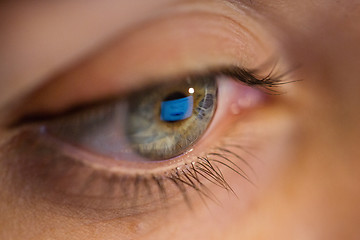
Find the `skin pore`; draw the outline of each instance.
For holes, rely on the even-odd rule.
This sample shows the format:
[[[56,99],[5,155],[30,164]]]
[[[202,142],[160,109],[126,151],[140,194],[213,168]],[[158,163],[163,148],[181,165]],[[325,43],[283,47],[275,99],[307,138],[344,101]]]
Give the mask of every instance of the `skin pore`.
[[[357,143],[360,135],[359,91],[360,37],[360,4],[355,1],[297,0],[285,1],[167,0],[116,1],[106,0],[83,3],[79,1],[21,2],[1,3],[0,76],[0,239],[252,239],[355,239],[359,235],[360,211],[359,203],[360,191],[356,183],[360,181]],[[169,197],[166,209],[157,201],[135,213],[130,206],[126,214],[120,208],[124,201],[117,198],[113,201],[98,194],[99,204],[82,197],[72,197],[65,183],[55,181],[41,181],[43,173],[59,173],[55,167],[49,170],[40,168],[54,155],[54,162],[65,162],[62,167],[67,166],[66,159],[57,154],[40,155],[48,145],[43,144],[32,150],[29,143],[38,140],[22,134],[22,128],[10,128],[8,124],[24,115],[38,111],[58,113],[76,104],[98,101],[108,96],[129,94],[145,85],[170,80],[166,76],[176,76],[189,72],[199,72],[220,66],[239,65],[247,69],[257,68],[273,58],[277,59],[276,72],[283,73],[292,70],[283,80],[302,80],[281,86],[280,90],[283,94],[266,96],[266,103],[240,116],[229,114],[230,110],[218,107],[218,112],[224,112],[219,125],[215,119],[205,140],[201,141],[188,158],[195,158],[218,146],[217,140],[246,147],[251,154],[246,155],[255,172],[252,177],[257,183],[253,185],[227,169],[222,172],[238,197],[210,184],[206,185],[220,202],[206,200],[206,205],[194,192],[188,194],[193,204],[190,210],[174,186],[169,186]],[[74,189],[81,176],[77,173],[70,182]],[[271,64],[260,72],[265,76],[271,69]],[[75,154],[66,147],[58,148],[62,150]],[[64,194],[51,189],[62,189]]]

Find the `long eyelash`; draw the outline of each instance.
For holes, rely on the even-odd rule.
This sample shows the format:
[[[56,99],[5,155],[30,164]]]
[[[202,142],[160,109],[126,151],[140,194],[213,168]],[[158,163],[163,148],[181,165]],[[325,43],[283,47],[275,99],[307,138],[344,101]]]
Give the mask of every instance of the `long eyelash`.
[[[234,152],[228,148],[220,148],[226,152],[218,150],[208,154],[203,157],[198,157],[196,161],[189,163],[165,173],[153,174],[146,176],[134,175],[136,176],[119,176],[115,174],[106,177],[107,182],[111,185],[109,189],[104,189],[104,194],[111,198],[111,187],[119,187],[123,198],[127,200],[127,206],[135,210],[138,205],[140,195],[141,196],[140,192],[146,192],[148,199],[159,199],[161,204],[164,209],[168,209],[168,200],[172,195],[168,193],[167,183],[173,184],[182,196],[183,201],[185,202],[189,209],[193,210],[191,190],[194,191],[207,207],[207,201],[209,200],[218,205],[221,205],[221,202],[209,187],[209,183],[215,185],[221,189],[223,189],[237,197],[235,190],[229,184],[223,173],[225,169],[235,173],[247,182],[255,186],[255,185],[246,170],[240,167],[236,162],[231,160],[231,164],[226,164],[224,159],[230,159],[225,155]],[[104,178],[104,174],[100,172],[92,172],[87,178],[78,194],[87,196],[87,189],[100,178]]]
[[[228,158],[221,153],[212,153],[207,156],[203,157],[198,157],[198,162],[192,162],[191,165],[186,164],[182,170],[178,168],[168,175],[167,179],[173,182],[178,188],[183,196],[183,198],[190,209],[192,209],[192,205],[186,189],[186,187],[196,191],[204,203],[206,204],[206,199],[209,199],[219,205],[221,204],[219,200],[215,197],[217,196],[211,192],[204,182],[207,181],[237,196],[235,192],[225,178],[223,173],[219,165],[228,169],[235,173],[247,181],[251,183],[252,182],[244,170],[234,162],[231,163],[235,166],[233,167],[227,164],[216,158],[217,157],[225,159]],[[234,153],[230,150],[226,149],[228,153]]]
[[[207,199],[210,200],[218,205],[222,205],[213,192],[209,188],[206,182],[213,184],[223,189],[237,197],[236,193],[227,181],[221,169],[228,169],[235,173],[246,181],[253,185],[255,185],[246,171],[233,161],[228,158],[225,154],[234,154],[234,152],[226,148],[218,148],[218,152],[212,152],[203,157],[198,157],[197,161],[195,161],[172,170],[166,173],[157,175],[141,176],[137,175],[134,177],[120,177],[113,183],[120,185],[123,195],[130,200],[132,207],[136,207],[140,190],[144,188],[149,197],[155,197],[154,194],[158,195],[165,208],[167,208],[168,197],[167,189],[165,186],[167,181],[175,185],[189,209],[193,209],[193,207],[189,190],[194,190],[206,206],[207,204]],[[91,178],[95,178],[98,176],[91,176],[86,182],[92,182]],[[229,164],[225,163],[224,160],[229,161]],[[250,163],[247,168],[251,169]],[[155,185],[155,189],[151,188]],[[131,191],[131,197],[129,195]]]
[[[293,80],[289,80],[287,81],[283,79],[297,68],[296,67],[285,72],[279,73],[275,72],[276,65],[275,63],[266,76],[261,76],[259,73],[262,68],[252,69],[248,69],[237,67],[226,68],[219,71],[223,75],[232,77],[249,86],[259,87],[263,90],[269,94],[274,95],[278,95],[284,93],[277,89],[277,88],[285,84],[301,81],[301,79]]]

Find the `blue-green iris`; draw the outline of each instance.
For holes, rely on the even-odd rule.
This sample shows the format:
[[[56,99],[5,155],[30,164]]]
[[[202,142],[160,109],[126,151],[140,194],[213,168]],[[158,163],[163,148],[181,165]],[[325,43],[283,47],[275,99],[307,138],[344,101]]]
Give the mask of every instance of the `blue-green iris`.
[[[141,156],[150,159],[157,160],[168,159],[182,154],[194,144],[202,135],[208,126],[214,114],[216,108],[217,94],[217,85],[214,77],[189,78],[185,81],[164,84],[146,89],[127,100],[129,104],[127,118],[125,125],[127,137],[131,147]]]

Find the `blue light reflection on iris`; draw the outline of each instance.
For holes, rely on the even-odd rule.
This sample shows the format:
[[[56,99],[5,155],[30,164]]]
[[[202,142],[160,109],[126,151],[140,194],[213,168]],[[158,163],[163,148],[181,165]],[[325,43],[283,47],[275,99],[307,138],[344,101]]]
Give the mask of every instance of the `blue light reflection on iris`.
[[[177,121],[183,120],[187,118],[191,117],[193,110],[193,96],[189,96],[187,97],[181,98],[173,100],[163,101],[161,104],[161,113],[160,117],[162,121],[172,122]]]

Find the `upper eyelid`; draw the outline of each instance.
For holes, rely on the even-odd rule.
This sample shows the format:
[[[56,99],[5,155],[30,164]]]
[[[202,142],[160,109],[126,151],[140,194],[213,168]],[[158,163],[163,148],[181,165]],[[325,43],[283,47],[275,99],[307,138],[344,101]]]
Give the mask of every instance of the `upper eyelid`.
[[[214,0],[216,1],[198,1],[200,7],[197,9],[195,8],[191,10],[202,12],[214,13],[230,17],[235,20],[237,16],[235,15],[240,13],[237,11],[233,11],[234,9],[235,8],[227,6],[224,8],[218,8],[210,9],[212,8],[206,5],[210,5],[210,3],[222,4],[225,1],[220,1]],[[42,79],[41,82],[35,83],[39,86],[44,83],[45,79],[39,77],[36,79]],[[243,19],[250,19],[250,18],[241,12],[244,16],[242,17],[246,17]],[[119,37],[112,36],[113,41],[114,40]],[[127,34],[126,31],[123,31],[123,34]],[[171,8],[169,8],[169,12],[171,12]],[[31,88],[35,89],[35,85]],[[93,50],[92,48],[91,52],[95,52]],[[26,72],[24,68],[24,71],[20,71],[22,72]],[[27,94],[29,91],[29,89],[27,89]],[[233,10],[232,14],[229,13]],[[236,8],[238,10],[242,8]],[[239,24],[239,21],[237,21],[237,24]],[[201,5],[200,3],[205,3]],[[20,95],[17,97],[20,98]],[[222,10],[226,9],[226,11]],[[100,48],[103,48],[104,44],[103,46]],[[55,72],[59,72],[58,70]],[[168,5],[171,7],[170,4]],[[140,25],[138,26],[141,26],[141,22]],[[47,82],[49,79],[46,80]],[[167,13],[163,14],[166,15],[166,14]],[[88,53],[85,54],[88,55]],[[49,69],[51,68],[46,68]]]
[[[86,79],[79,79],[75,82],[79,82],[77,84],[81,83],[82,82],[87,81],[90,79],[88,78]],[[245,52],[243,52],[243,55],[247,57],[249,59],[251,59],[251,57]],[[59,89],[55,89],[56,91],[54,92],[58,92],[63,94],[60,96],[64,96],[63,93],[65,92],[61,91],[57,90]],[[221,58],[217,58],[220,59],[216,61],[222,61],[225,59]],[[71,85],[69,86],[71,86],[75,83],[71,82],[70,81]],[[71,88],[70,93],[74,91]],[[61,79],[57,79],[59,80],[55,80],[58,81],[62,81]],[[30,102],[26,103],[29,105],[30,105]],[[242,41],[246,41],[244,38]],[[67,94],[67,99],[69,99],[68,96]],[[34,95],[36,96],[37,94],[35,93]],[[63,98],[61,97],[59,98],[57,99],[59,99]],[[30,100],[33,98],[30,98],[28,99],[27,100],[31,99]],[[218,51],[220,52],[220,48]],[[96,60],[96,56],[94,56],[95,58]],[[100,91],[96,91],[97,93]],[[52,83],[48,83],[51,84],[52,86]],[[77,66],[74,67],[77,68]],[[117,93],[119,92],[117,91],[116,91]],[[217,16],[216,14],[215,16]],[[238,41],[237,39],[236,41]],[[243,48],[242,50],[244,50]],[[199,62],[201,62],[200,60]],[[206,21],[207,23],[207,20]],[[237,45],[237,42],[236,43]],[[70,70],[71,72],[71,69]],[[67,93],[68,95],[68,92]]]
[[[114,33],[119,31],[120,27],[116,25],[107,23],[103,26],[95,29],[100,29],[103,31],[108,31],[108,33],[104,32],[100,34],[95,34],[95,37],[88,36],[86,43],[90,45],[86,47],[83,42],[79,47],[75,44],[73,45],[74,49],[66,51],[64,51],[65,43],[61,42],[61,52],[57,53],[56,60],[54,64],[49,61],[49,57],[50,56],[46,55],[46,68],[42,67],[36,67],[36,59],[31,58],[31,64],[11,64],[7,58],[5,62],[11,65],[21,67],[22,71],[9,72],[1,77],[3,82],[7,79],[11,80],[4,83],[11,89],[15,89],[20,92],[24,91],[22,94],[26,94],[30,88],[35,88],[46,81],[43,76],[47,76],[51,75],[51,72],[58,72],[60,68],[65,67],[65,58],[67,62],[73,62],[77,59],[80,59],[80,55],[84,56],[91,52],[105,42],[114,37]],[[15,15],[14,12],[17,13],[15,4],[4,5],[4,17],[7,17],[8,21],[4,21],[9,23],[13,22],[16,23],[16,19],[20,17],[22,18],[22,22],[30,25],[24,30],[28,33],[30,32],[27,30],[33,26],[34,15],[29,13],[34,10],[32,5],[27,6],[25,2],[21,4],[22,10],[21,15]],[[62,10],[66,9],[65,4],[61,3],[62,4],[51,4],[56,7],[50,9],[48,3],[45,7],[46,12],[45,16],[48,17],[50,16],[54,18],[66,16],[66,20],[69,20],[71,16],[74,17],[78,17],[78,15],[74,14],[77,11],[67,11],[66,14],[62,14]],[[103,11],[108,13],[101,17],[101,19],[97,21],[97,25],[98,24],[108,17],[113,15],[111,13],[115,11],[114,15],[118,17],[122,15],[117,11],[115,10],[118,9],[110,4],[106,4],[106,0],[100,3],[101,7],[95,7],[96,11]],[[98,19],[91,15],[91,9],[94,4],[87,4],[86,6],[82,6],[81,9],[85,16],[77,21],[73,21],[71,25],[75,30],[76,23],[80,23],[82,29],[83,27],[82,20],[86,20],[86,23],[90,23],[86,19],[87,13],[93,19]],[[9,98],[8,102],[10,103],[16,100],[11,98],[19,98],[21,94],[20,95],[12,95],[10,91],[6,87],[7,91],[1,94],[0,95],[0,100],[4,98]],[[22,36],[26,36],[26,33],[21,33],[22,28],[16,28],[16,24],[11,30],[13,34],[3,34],[7,37],[16,36],[20,34]],[[42,31],[36,31],[43,34],[38,36],[32,35],[30,39],[36,39],[34,41],[38,42],[42,42],[45,40],[41,37],[47,37],[42,33],[47,33],[48,31],[43,29]],[[35,17],[39,17],[38,22],[47,22],[45,21],[41,21],[42,14],[40,14],[42,10],[41,5],[36,5],[35,7],[38,12]],[[18,86],[16,79],[23,80],[28,79],[22,83],[27,88],[19,89],[12,85],[14,84]],[[61,53],[69,53],[73,54],[77,51],[79,56],[67,56],[62,60]],[[2,56],[6,56],[9,49],[15,50],[8,47],[4,47]],[[50,53],[52,49],[56,49],[60,48],[56,45],[53,45],[53,47],[48,47],[47,50]],[[22,47],[26,47],[22,50],[25,54],[27,51],[27,44],[21,44]],[[7,42],[15,43],[14,39],[9,38]],[[53,21],[56,22],[68,24],[68,21]],[[36,69],[43,69],[42,72],[35,73]],[[83,29],[74,32],[80,33],[84,33],[84,29]],[[161,11],[172,4],[165,4],[166,7],[161,8]],[[57,32],[61,32],[62,27],[57,27]],[[75,9],[74,4],[67,10]],[[136,10],[138,11],[145,8],[144,4],[142,4],[142,8]],[[198,1],[205,3],[214,1]],[[54,10],[54,14],[50,14],[50,10]],[[136,14],[137,18],[140,18],[141,14]],[[125,21],[115,21],[118,23],[121,23]],[[93,40],[98,38],[102,38],[102,40]],[[21,74],[23,75],[14,77],[17,74]],[[31,19],[27,19],[27,16],[31,16]],[[69,31],[67,24],[66,26],[67,32]],[[26,69],[27,65],[29,65],[29,70]],[[213,2],[224,2],[222,1],[217,1],[217,0]],[[72,36],[76,36],[76,34],[71,34]],[[32,46],[28,49],[34,49]],[[79,37],[75,37],[73,38],[80,39]],[[19,59],[26,59],[24,58],[16,58]],[[0,101],[0,103],[5,102],[5,101]],[[12,22],[10,19],[14,19]],[[27,26],[22,24],[21,26]],[[12,69],[11,67],[6,69]],[[6,88],[0,88],[1,90]],[[97,16],[95,13],[99,12],[93,12]],[[24,39],[29,39],[25,37]],[[43,48],[40,49],[43,51]],[[43,26],[45,27],[49,25]],[[31,32],[32,34],[35,32]],[[10,51],[8,55],[11,53]],[[7,94],[11,94],[8,96]]]

